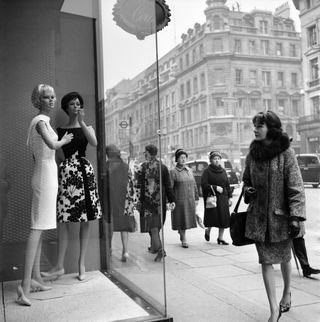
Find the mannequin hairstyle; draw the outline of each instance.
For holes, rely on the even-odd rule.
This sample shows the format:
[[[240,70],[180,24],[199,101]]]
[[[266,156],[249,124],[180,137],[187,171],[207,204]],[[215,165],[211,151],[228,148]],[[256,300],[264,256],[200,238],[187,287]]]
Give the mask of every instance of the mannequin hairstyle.
[[[42,108],[41,107],[41,103],[40,99],[42,98],[45,91],[47,90],[51,90],[55,94],[54,88],[52,86],[45,84],[38,84],[33,90],[31,96],[31,101],[34,107],[38,109]]]
[[[64,111],[67,115],[68,114],[67,110],[68,108],[68,104],[72,101],[78,98],[80,103],[81,109],[83,106],[84,102],[82,96],[77,92],[70,92],[63,96],[63,98],[61,100],[61,107]]]

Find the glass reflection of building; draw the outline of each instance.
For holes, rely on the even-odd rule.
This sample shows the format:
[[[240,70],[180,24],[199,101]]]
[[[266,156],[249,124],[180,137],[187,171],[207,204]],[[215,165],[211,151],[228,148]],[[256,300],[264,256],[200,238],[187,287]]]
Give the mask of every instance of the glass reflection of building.
[[[319,67],[320,52],[319,45],[319,23],[317,17],[320,13],[319,3],[316,1],[294,0],[294,3],[297,9],[300,10],[301,29],[302,37],[302,56],[304,93],[305,115],[299,119],[298,130],[301,136],[301,143],[303,148],[302,152],[315,152],[320,153],[320,90]]]
[[[293,20],[289,18],[289,5],[280,6],[274,13],[255,9],[249,13],[240,11],[233,6],[232,10],[225,5],[226,0],[208,0],[204,11],[205,23],[195,22],[194,26],[181,35],[181,42],[159,60],[160,72],[160,98],[161,126],[165,135],[161,136],[165,162],[171,165],[172,153],[177,147],[183,147],[188,150],[190,159],[207,157],[207,152],[215,148],[219,149],[236,164],[244,157],[252,137],[252,129],[251,118],[257,111],[271,109],[277,112],[283,120],[284,128],[293,139],[293,145],[296,150],[301,150],[296,130],[297,117],[304,115],[303,100],[301,93],[302,82],[301,63],[301,43],[300,34],[296,32]],[[122,144],[121,137],[131,137],[134,156],[140,156],[146,143],[157,141],[156,124],[157,96],[156,87],[156,66],[152,65],[133,78],[124,80],[106,92],[106,139],[114,142],[116,133],[120,133],[118,142],[125,151],[129,149],[128,143]],[[121,129],[118,125],[123,120],[130,120],[131,128]]]

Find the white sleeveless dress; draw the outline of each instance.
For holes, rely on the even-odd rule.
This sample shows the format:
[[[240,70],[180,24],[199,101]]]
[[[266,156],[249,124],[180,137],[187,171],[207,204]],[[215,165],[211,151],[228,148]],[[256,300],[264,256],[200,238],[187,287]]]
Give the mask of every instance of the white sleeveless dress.
[[[39,121],[44,121],[52,138],[58,139],[57,135],[49,123],[50,119],[47,115],[37,115],[31,122],[29,129],[27,144],[33,154],[34,162],[34,167],[32,179],[32,188],[33,194],[32,199],[31,222],[31,229],[46,230],[56,228],[56,205],[58,186],[57,166],[55,160],[55,150],[50,149],[43,140],[41,136],[36,130],[36,126]]]

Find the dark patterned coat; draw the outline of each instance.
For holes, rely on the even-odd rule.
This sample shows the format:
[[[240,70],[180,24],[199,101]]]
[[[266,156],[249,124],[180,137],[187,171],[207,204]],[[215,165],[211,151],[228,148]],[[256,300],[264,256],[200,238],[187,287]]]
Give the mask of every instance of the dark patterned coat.
[[[279,242],[289,238],[288,231],[289,217],[292,216],[298,217],[302,222],[306,219],[305,204],[305,198],[304,187],[300,171],[297,162],[294,151],[290,146],[290,142],[287,134],[283,134],[278,140],[274,140],[270,145],[266,145],[263,141],[253,141],[250,146],[250,150],[246,159],[245,168],[243,176],[244,190],[250,187],[254,187],[257,191],[257,195],[250,199],[250,204],[248,208],[248,212],[246,228],[246,237],[258,242],[268,241],[271,242]]]

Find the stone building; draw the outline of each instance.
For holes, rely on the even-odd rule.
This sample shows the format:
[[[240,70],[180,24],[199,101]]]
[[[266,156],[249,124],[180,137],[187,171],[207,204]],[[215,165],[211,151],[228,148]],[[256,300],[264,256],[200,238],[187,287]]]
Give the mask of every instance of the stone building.
[[[320,153],[320,87],[319,72],[320,46],[319,31],[320,25],[318,17],[320,14],[320,2],[313,0],[295,0],[294,3],[297,9],[300,10],[301,29],[302,39],[302,55],[304,94],[305,92],[304,100],[306,115],[300,118],[297,128],[301,136],[301,152],[316,152]]]
[[[157,122],[157,72],[155,63],[132,79],[123,81],[107,91],[106,107],[106,127],[107,141],[118,141],[124,151],[130,149],[132,155],[138,157],[148,143],[157,143],[158,137],[157,129],[161,129],[162,154],[164,159],[170,164],[172,153],[175,149],[183,147],[189,152],[189,159],[207,158],[207,153],[213,149],[218,149],[236,165],[240,164],[247,152],[253,136],[251,119],[256,112],[269,109],[276,111],[283,121],[285,131],[293,137],[294,147],[299,151],[300,147],[296,127],[299,116],[304,115],[303,108],[301,60],[301,41],[300,34],[296,32],[293,20],[288,17],[288,10],[282,6],[273,12],[258,10],[243,13],[239,9],[226,7],[226,0],[207,0],[204,12],[205,22],[201,24],[197,22],[181,36],[181,42],[169,52],[159,59],[159,92],[160,118]],[[121,120],[125,120],[129,126],[123,128],[119,127]]]

